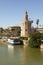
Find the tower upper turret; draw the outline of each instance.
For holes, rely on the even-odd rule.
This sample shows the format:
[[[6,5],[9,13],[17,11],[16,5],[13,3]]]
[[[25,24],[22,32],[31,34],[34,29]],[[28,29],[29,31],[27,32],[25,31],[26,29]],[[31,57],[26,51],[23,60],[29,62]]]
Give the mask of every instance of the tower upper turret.
[[[24,20],[28,20],[28,14],[26,10],[24,17]]]

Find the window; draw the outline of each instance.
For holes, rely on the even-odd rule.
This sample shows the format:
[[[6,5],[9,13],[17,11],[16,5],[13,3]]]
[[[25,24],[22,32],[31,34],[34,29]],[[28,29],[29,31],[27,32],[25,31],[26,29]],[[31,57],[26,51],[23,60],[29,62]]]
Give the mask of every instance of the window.
[[[24,30],[27,31],[27,29]]]

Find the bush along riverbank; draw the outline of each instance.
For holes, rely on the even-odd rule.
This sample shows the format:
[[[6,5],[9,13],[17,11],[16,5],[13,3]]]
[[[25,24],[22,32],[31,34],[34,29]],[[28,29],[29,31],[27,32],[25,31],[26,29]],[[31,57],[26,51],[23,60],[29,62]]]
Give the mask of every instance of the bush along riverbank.
[[[33,48],[40,48],[41,42],[41,33],[37,32],[33,32],[35,33],[30,33],[30,35],[29,46]]]

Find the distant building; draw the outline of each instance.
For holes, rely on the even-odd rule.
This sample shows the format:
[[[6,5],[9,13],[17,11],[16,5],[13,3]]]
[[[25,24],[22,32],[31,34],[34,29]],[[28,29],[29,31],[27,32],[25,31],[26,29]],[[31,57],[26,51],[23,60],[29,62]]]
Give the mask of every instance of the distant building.
[[[20,36],[21,31],[21,27],[19,26],[9,26],[8,29],[11,35],[13,34],[15,36]]]
[[[32,21],[28,20],[28,14],[26,10],[24,17],[24,19],[21,24],[21,36],[25,37],[29,37],[28,36],[31,31],[31,27]]]
[[[43,33],[43,28],[38,28],[37,30],[41,33]]]
[[[21,30],[20,26],[9,26],[8,29],[9,30],[11,31],[20,29]]]
[[[36,29],[41,33],[43,33],[43,25],[41,25]]]

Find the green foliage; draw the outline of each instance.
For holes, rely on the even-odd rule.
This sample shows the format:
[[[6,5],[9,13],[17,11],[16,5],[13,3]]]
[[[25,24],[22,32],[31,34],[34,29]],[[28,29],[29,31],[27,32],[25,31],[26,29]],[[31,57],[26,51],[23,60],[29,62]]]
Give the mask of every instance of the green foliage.
[[[20,37],[21,40],[28,40],[28,37]]]
[[[36,23],[38,26],[39,22],[39,19],[37,19]]]
[[[40,47],[41,41],[41,34],[39,32],[35,32],[30,34],[29,46],[31,47],[35,47],[36,48]]]
[[[38,28],[39,20],[40,19],[37,19],[36,24],[37,24],[37,28]]]
[[[41,40],[43,40],[43,33],[41,33]]]

